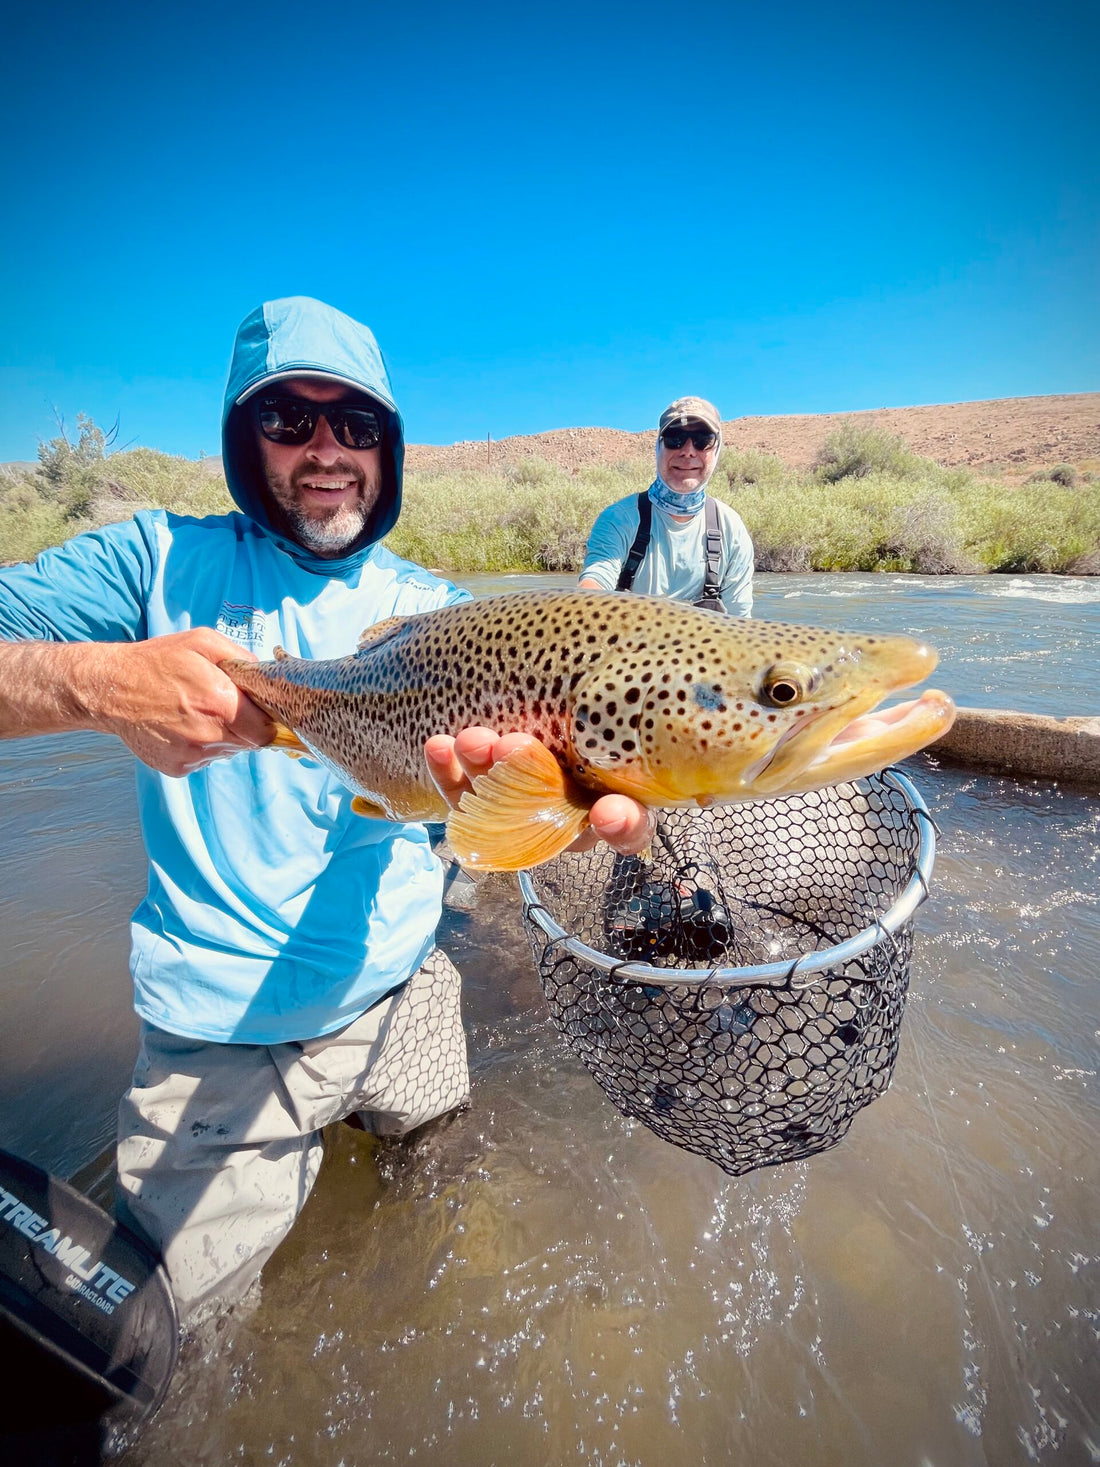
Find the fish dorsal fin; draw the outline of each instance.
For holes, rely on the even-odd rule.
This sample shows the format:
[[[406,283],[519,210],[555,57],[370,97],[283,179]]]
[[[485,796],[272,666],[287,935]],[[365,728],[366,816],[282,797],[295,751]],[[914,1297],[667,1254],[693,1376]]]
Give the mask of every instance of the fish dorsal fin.
[[[489,772],[474,779],[472,792],[465,792],[447,820],[447,838],[459,862],[468,869],[508,871],[525,869],[549,860],[567,848],[588,824],[588,811],[595,798],[570,781],[546,746],[535,741],[518,747],[498,761]]]
[[[276,662],[280,662],[288,659],[289,655],[281,645],[276,645],[273,650],[273,657]]]
[[[369,627],[362,632],[357,642],[357,651],[364,651],[375,646],[379,642],[395,633],[409,618],[405,616],[394,616],[385,619]]]

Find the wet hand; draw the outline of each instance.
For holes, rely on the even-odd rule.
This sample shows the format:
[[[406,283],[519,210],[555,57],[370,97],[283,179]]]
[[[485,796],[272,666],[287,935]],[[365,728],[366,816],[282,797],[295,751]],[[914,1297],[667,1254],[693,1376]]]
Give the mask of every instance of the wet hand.
[[[448,804],[455,809],[462,794],[472,788],[472,779],[486,773],[499,758],[523,744],[534,741],[530,734],[512,733],[502,736],[484,727],[473,726],[463,730],[454,738],[443,735],[434,736],[425,743],[425,758],[433,781]],[[625,795],[609,794],[596,799],[589,813],[589,827],[569,849],[587,850],[603,839],[620,854],[636,854],[648,848],[655,832],[654,812]]]
[[[169,776],[182,777],[220,758],[269,744],[274,734],[274,724],[217,665],[228,658],[255,660],[252,654],[212,629],[197,628],[136,643],[100,645],[89,676],[86,698],[92,726],[118,735],[142,762]]]

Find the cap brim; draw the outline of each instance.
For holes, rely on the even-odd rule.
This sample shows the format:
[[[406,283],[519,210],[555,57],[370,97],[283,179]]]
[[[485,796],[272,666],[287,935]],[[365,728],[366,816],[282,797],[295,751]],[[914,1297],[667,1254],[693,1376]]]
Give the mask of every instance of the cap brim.
[[[305,369],[287,369],[264,377],[244,389],[235,401],[235,405],[240,405],[259,392],[266,390],[278,382],[294,379],[340,384],[360,394],[380,403],[389,410],[394,411],[392,405],[387,403],[376,394],[369,391],[359,382],[338,374]]]

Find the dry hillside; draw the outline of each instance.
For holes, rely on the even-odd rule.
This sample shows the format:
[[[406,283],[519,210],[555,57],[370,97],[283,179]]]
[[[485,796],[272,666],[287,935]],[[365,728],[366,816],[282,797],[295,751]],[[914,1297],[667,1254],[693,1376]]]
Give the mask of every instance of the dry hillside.
[[[1082,393],[828,414],[748,417],[726,421],[723,435],[728,446],[773,453],[794,467],[808,468],[827,434],[847,418],[901,436],[914,451],[948,465],[965,465],[1013,479],[1060,462],[1100,470],[1100,393]],[[585,464],[652,460],[653,430],[637,432],[595,428],[562,429],[496,441],[474,440],[446,446],[408,445],[407,467],[445,471],[502,467],[536,456],[572,470]]]

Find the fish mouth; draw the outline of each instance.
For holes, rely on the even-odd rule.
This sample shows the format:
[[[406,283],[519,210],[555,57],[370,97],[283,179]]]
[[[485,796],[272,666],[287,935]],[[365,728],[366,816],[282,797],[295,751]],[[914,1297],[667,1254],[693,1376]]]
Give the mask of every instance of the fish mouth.
[[[957,713],[952,699],[940,690],[928,690],[921,697],[875,712],[884,698],[922,681],[934,670],[938,656],[928,645],[903,637],[882,650],[890,658],[868,685],[838,707],[821,707],[795,722],[763,757],[743,773],[743,786],[757,796],[801,792],[873,773],[918,751],[949,730]]]
[[[874,712],[883,694],[875,691],[840,710],[820,710],[786,732],[773,749],[745,774],[745,784],[761,795],[800,792],[865,776],[912,755],[951,729],[957,710],[951,696],[933,688],[914,699]]]

